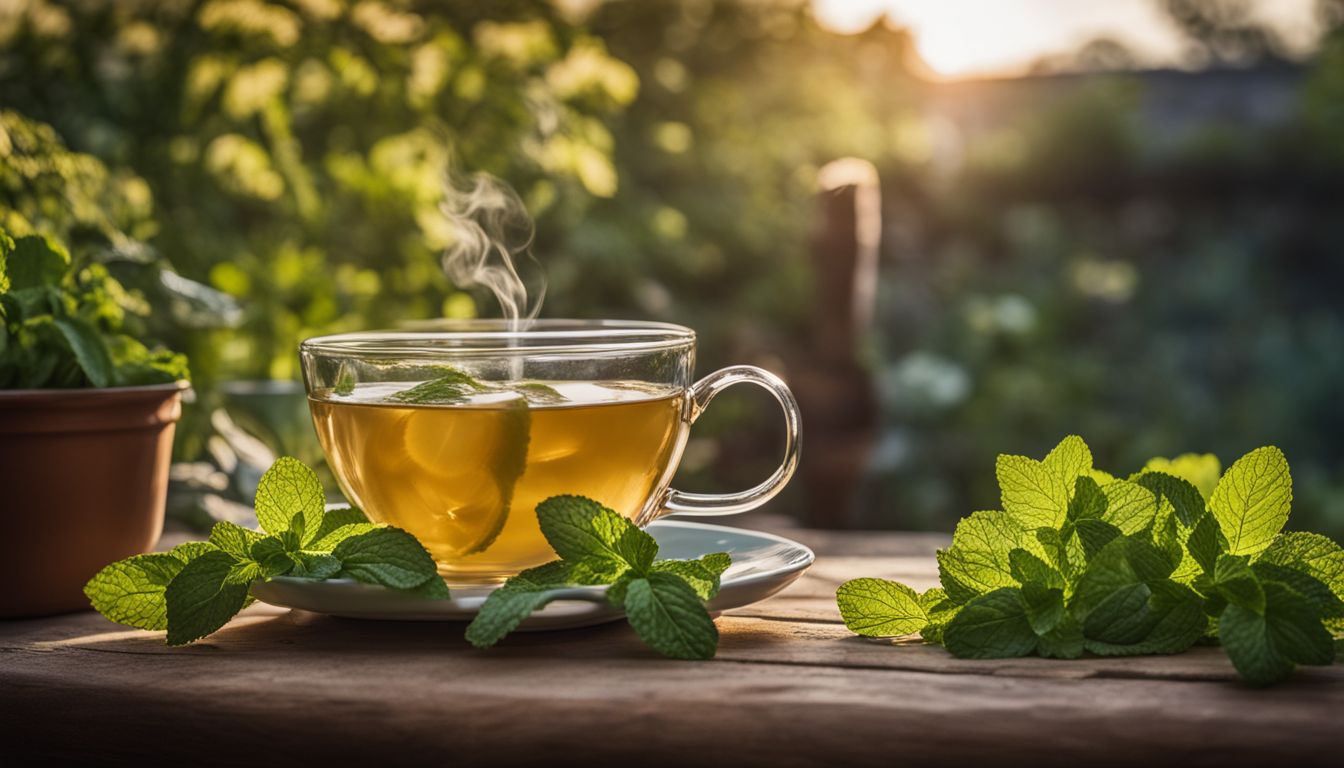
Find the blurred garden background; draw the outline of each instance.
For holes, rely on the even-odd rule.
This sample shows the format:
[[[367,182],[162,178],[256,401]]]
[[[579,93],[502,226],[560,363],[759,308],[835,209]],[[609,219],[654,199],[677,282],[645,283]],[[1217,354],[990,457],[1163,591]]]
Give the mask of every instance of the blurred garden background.
[[[389,327],[411,320],[498,314],[491,297],[449,283],[439,261],[454,232],[438,210],[446,164],[507,179],[537,219],[533,251],[550,282],[542,316],[647,318],[688,324],[700,334],[700,372],[743,361],[780,371],[815,403],[801,478],[772,508],[818,525],[948,530],[961,515],[997,505],[992,463],[999,452],[1041,455],[1064,434],[1082,434],[1105,469],[1128,474],[1150,456],[1212,450],[1226,462],[1263,443],[1282,446],[1294,468],[1295,526],[1344,536],[1344,3],[1339,0],[999,0],[637,1],[258,0],[0,0],[0,225],[14,233],[47,232],[120,277],[142,332],[188,354],[196,393],[178,433],[173,512],[189,521],[230,515],[275,450],[318,458],[297,379],[297,341],[319,333]],[[837,341],[825,233],[824,167],[845,157],[872,163],[881,191],[873,302]],[[777,415],[768,399],[734,393],[697,425],[679,483],[693,489],[742,487],[764,476],[777,459]],[[826,478],[836,462],[855,466],[853,477]],[[856,404],[827,423],[826,402]]]

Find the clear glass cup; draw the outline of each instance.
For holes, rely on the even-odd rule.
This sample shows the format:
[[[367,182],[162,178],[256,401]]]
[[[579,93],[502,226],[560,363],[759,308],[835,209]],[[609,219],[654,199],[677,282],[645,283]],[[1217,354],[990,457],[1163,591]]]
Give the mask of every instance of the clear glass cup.
[[[323,450],[344,493],[373,520],[405,528],[423,542],[450,583],[492,583],[555,558],[536,524],[535,506],[547,497],[570,494],[591,497],[642,526],[666,514],[723,515],[754,509],[775,496],[793,475],[799,458],[800,416],[794,396],[776,375],[752,366],[730,366],[694,382],[695,333],[673,324],[629,321],[538,320],[518,331],[503,320],[437,321],[430,330],[364,332],[311,338],[300,349],[310,408]],[[739,382],[766,388],[782,406],[786,424],[783,462],[768,479],[753,488],[730,494],[690,494],[669,487],[691,427],[717,393]]]

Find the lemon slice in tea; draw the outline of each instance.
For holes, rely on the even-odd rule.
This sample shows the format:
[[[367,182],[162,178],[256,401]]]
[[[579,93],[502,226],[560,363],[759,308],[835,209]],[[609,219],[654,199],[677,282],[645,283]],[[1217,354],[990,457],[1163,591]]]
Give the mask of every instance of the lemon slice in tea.
[[[531,415],[526,400],[517,396],[500,402],[462,407],[418,409],[406,422],[402,440],[408,475],[418,478],[406,490],[409,501],[434,522],[417,526],[434,556],[446,559],[483,552],[493,543],[507,521],[515,487],[526,467]]]

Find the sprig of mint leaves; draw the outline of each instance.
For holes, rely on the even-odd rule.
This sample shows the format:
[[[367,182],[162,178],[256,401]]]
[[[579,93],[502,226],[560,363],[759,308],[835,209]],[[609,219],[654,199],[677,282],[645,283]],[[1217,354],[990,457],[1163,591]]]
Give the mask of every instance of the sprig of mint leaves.
[[[146,630],[165,631],[168,645],[183,645],[215,632],[251,603],[251,584],[281,576],[317,579],[347,578],[434,599],[448,599],[450,591],[438,574],[434,560],[413,535],[399,528],[369,522],[360,510],[350,507],[326,509],[324,493],[316,474],[296,458],[282,457],[262,476],[254,502],[262,533],[227,522],[215,523],[207,542],[186,542],[166,552],[133,556],[105,567],[87,583],[84,590],[94,608],[112,621]],[[625,518],[589,498],[557,495],[542,502],[536,511],[541,530],[560,559],[520,573],[492,592],[467,630],[466,639],[479,648],[491,647],[515,629],[527,616],[576,587],[607,586],[606,600],[623,611],[642,641],[668,657],[687,659],[713,658],[719,635],[705,605],[719,590],[721,574],[732,564],[727,553],[713,553],[694,560],[657,560],[658,541]]]
[[[135,556],[106,566],[87,583],[84,590],[93,607],[112,621],[147,630],[166,631],[168,645],[183,645],[215,632],[251,602],[250,585],[282,575],[313,579],[344,578],[410,592],[435,600],[450,595],[431,556],[411,534],[398,528],[370,523],[360,510],[350,507],[326,509],[324,491],[315,473],[296,458],[282,457],[263,476],[255,495],[256,513],[264,534],[227,522],[216,522],[207,542],[188,542],[166,552]]]
[[[667,657],[682,659],[709,659],[715,655],[719,635],[705,604],[719,591],[721,574],[732,564],[728,553],[711,553],[694,560],[657,559],[658,541],[630,521],[597,502],[580,496],[558,496],[545,499],[535,510],[543,534],[560,559],[517,574],[489,596],[466,631],[466,639],[478,648],[490,647],[512,632],[524,618],[574,587],[608,585],[605,595],[611,605],[623,609],[631,627],[646,644]]]
[[[1291,512],[1292,482],[1286,457],[1275,447],[1261,447],[1240,458],[1220,478],[1216,456],[1188,454],[1173,460],[1154,459],[1141,471],[1123,480],[1094,468],[1090,449],[1080,437],[1068,436],[1042,460],[1001,454],[996,465],[1003,510],[975,512],[957,525],[951,546],[937,553],[941,586],[921,593],[896,582],[866,577],[843,583],[836,595],[845,626],[861,636],[886,637],[918,634],[961,658],[984,659],[1036,655],[1067,660],[1087,654],[1114,656],[1180,653],[1197,643],[1220,643],[1243,679],[1254,685],[1267,685],[1288,678],[1297,664],[1328,665],[1336,660],[1335,637],[1344,632],[1344,549],[1327,537],[1308,532],[1281,532]]]

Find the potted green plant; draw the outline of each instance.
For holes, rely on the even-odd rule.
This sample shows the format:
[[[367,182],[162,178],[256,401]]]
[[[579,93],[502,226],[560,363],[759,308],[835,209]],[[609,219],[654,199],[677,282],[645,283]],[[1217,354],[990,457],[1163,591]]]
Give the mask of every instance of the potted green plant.
[[[0,599],[0,617],[32,616],[87,608],[81,586],[106,563],[152,550],[161,532],[174,429],[187,385],[186,357],[163,349],[152,349],[126,332],[126,307],[136,300],[99,263],[77,264],[59,243],[38,234],[14,239],[0,229],[0,486],[3,490],[6,535],[0,542],[0,579],[11,586]]]

